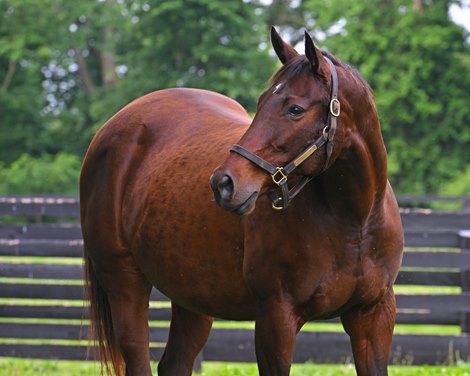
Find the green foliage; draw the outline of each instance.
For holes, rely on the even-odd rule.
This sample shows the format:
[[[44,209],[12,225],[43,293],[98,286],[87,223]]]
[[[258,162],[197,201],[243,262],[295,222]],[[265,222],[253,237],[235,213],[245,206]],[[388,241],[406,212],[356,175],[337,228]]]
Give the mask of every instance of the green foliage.
[[[315,30],[324,32],[326,37],[322,43],[337,56],[357,67],[373,87],[390,160],[390,179],[400,193],[420,193],[436,192],[440,184],[464,169],[470,162],[470,133],[468,129],[470,122],[470,100],[469,49],[465,42],[465,32],[448,18],[448,9],[452,2],[445,0],[422,2],[422,9],[416,9],[411,0],[403,0],[356,2],[345,0],[322,1],[318,0],[305,0],[304,6],[315,20]]]
[[[81,163],[79,156],[62,153],[52,156],[46,154],[37,158],[24,154],[17,160],[8,167],[6,167],[0,164],[0,194],[45,194],[49,193],[68,194],[78,194],[78,182]]]
[[[444,195],[470,195],[470,165],[464,171],[457,175],[451,180],[446,182],[442,185],[440,189],[440,193]]]
[[[24,154],[42,156],[63,153],[82,158],[94,132],[116,111],[132,100],[151,91],[167,87],[181,86],[198,87],[221,92],[239,101],[252,113],[269,76],[274,72],[277,62],[269,53],[268,28],[272,23],[280,27],[282,34],[296,44],[301,40],[304,28],[310,29],[322,45],[344,60],[358,67],[373,87],[389,154],[390,178],[399,193],[421,193],[436,192],[440,186],[463,173],[469,163],[470,124],[470,54],[464,31],[450,21],[447,14],[450,4],[459,2],[448,0],[422,1],[422,10],[414,9],[419,0],[373,0],[365,2],[348,0],[276,0],[269,4],[258,0],[236,1],[214,0],[88,0],[80,1],[58,0],[0,0],[0,161],[7,170]]]
[[[240,1],[156,1],[87,0],[76,2],[65,0],[1,0],[0,5],[0,160],[3,164],[3,175],[13,182],[1,184],[9,190],[16,186],[23,192],[11,172],[19,165],[25,166],[25,154],[42,156],[39,160],[27,159],[32,163],[40,164],[47,158],[64,153],[82,158],[94,132],[111,116],[128,102],[148,92],[167,87],[188,86],[204,88],[224,93],[238,100],[251,110],[255,109],[257,97],[274,68],[274,62],[267,50],[267,29],[254,4]],[[43,191],[40,183],[27,185],[28,189]]]
[[[124,40],[124,47],[133,49],[129,67],[140,67],[129,71],[129,80],[143,85],[146,92],[158,88],[179,86],[205,88],[223,93],[238,100],[250,110],[255,110],[257,98],[263,86],[274,70],[274,60],[268,56],[267,43],[260,47],[261,41],[267,41],[268,29],[262,17],[256,16],[256,7],[251,2],[200,0],[176,1],[147,0],[147,7],[134,13],[141,20],[134,25],[129,35],[133,40]],[[143,79],[138,80],[142,69],[151,74]]]

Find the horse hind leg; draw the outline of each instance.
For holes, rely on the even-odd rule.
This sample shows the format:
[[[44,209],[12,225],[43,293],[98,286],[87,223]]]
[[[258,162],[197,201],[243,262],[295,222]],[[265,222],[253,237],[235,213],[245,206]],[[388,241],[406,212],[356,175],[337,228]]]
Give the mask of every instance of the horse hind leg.
[[[123,273],[120,273],[119,278],[124,280],[119,285],[115,292],[108,295],[111,308],[115,337],[126,365],[126,376],[134,375],[137,376],[151,375],[149,347],[149,335],[148,316],[149,298],[151,289],[151,285],[143,282],[138,275],[128,275],[123,279]]]
[[[392,287],[391,287],[382,300],[374,306],[368,309],[358,308],[345,314],[341,318],[344,328],[350,337],[356,370],[359,376],[381,376],[388,375],[387,367],[391,349],[394,324],[395,324],[395,300]]]
[[[172,316],[167,344],[163,355],[158,366],[158,372],[159,376],[191,376],[195,359],[205,344],[209,335],[213,321],[212,317],[196,313],[189,311],[172,302]]]
[[[85,257],[86,289],[88,298],[90,302],[91,340],[97,343],[102,363],[108,375],[112,373],[118,376],[125,375],[151,375],[149,347],[148,310],[151,286],[137,269],[132,257],[125,257],[117,263],[110,259],[105,268],[92,263],[89,257]]]

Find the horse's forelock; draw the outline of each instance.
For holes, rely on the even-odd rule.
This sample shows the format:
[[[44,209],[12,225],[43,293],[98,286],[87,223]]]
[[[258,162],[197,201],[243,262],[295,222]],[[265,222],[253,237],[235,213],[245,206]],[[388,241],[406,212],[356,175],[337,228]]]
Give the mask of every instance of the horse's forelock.
[[[269,86],[275,86],[281,83],[289,81],[300,75],[303,71],[310,68],[310,63],[304,55],[300,55],[290,60],[285,64],[273,75],[269,81]]]
[[[279,84],[287,82],[295,78],[304,73],[304,71],[311,71],[310,64],[305,55],[300,55],[292,59],[282,66],[271,78],[268,83],[270,87],[274,87]],[[372,90],[367,82],[358,71],[358,70],[327,52],[321,52],[326,56],[336,65],[344,69],[350,73],[355,82],[364,88],[371,98],[374,96]],[[339,84],[341,88],[341,82]]]

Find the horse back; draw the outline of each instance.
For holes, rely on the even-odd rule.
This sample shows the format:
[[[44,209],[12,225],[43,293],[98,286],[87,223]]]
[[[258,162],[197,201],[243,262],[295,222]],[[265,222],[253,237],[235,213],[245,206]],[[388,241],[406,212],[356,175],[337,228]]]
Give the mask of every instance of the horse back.
[[[150,181],[152,175],[158,174],[159,180],[164,180],[167,174],[176,174],[183,169],[186,176],[201,168],[206,171],[205,181],[194,181],[194,186],[206,185],[212,168],[209,164],[213,160],[213,167],[225,157],[230,144],[243,133],[250,121],[246,111],[236,102],[225,96],[209,91],[193,89],[169,89],[154,92],[137,99],[122,109],[103,125],[92,140],[84,161],[80,181],[82,221],[97,214],[90,206],[92,202],[100,203],[109,202],[108,208],[99,210],[108,214],[116,211],[115,205],[124,201],[140,180],[143,186],[145,181]],[[198,155],[206,161],[203,166],[192,167],[191,161],[198,158]]]

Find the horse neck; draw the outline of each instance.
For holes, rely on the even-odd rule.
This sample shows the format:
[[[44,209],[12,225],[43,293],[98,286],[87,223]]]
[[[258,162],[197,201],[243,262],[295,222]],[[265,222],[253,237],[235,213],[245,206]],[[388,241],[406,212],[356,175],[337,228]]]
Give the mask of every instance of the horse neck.
[[[332,210],[348,221],[352,219],[362,224],[366,221],[374,210],[382,207],[387,183],[387,165],[386,152],[381,133],[378,118],[374,116],[356,120],[356,124],[361,124],[361,128],[357,126],[351,127],[346,137],[349,143],[341,152],[333,164],[325,173],[320,176],[316,185],[316,194],[321,196],[323,201]]]

